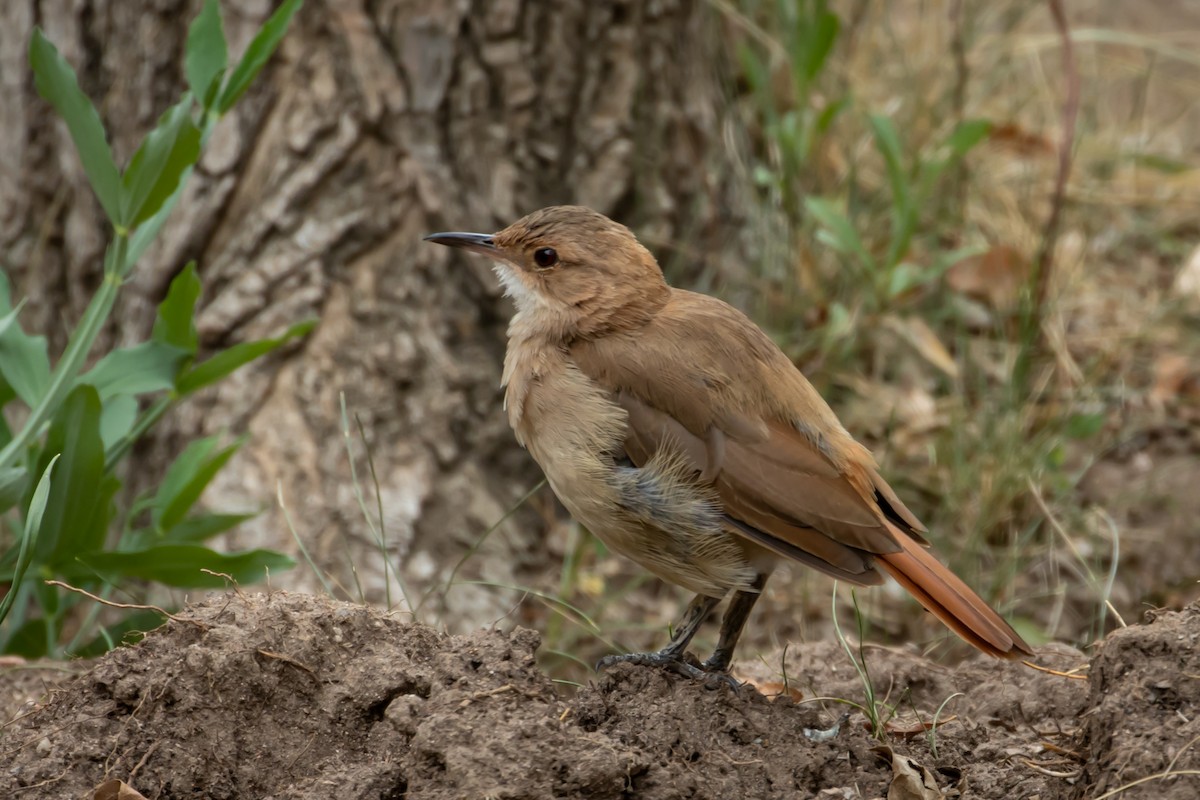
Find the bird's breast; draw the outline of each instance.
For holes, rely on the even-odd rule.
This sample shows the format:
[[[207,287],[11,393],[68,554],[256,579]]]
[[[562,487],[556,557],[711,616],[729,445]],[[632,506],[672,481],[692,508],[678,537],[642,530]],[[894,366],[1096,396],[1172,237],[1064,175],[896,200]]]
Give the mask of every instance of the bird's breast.
[[[604,391],[559,353],[545,353],[528,360],[531,369],[517,370],[509,377],[506,398],[510,422],[517,436],[541,467],[556,494],[576,519],[594,530],[606,515],[610,516],[617,503],[612,479],[616,457],[621,454],[627,419],[625,411]]]
[[[624,456],[628,416],[612,395],[581,372],[566,356],[556,354],[536,359],[540,369],[512,372],[505,397],[514,431],[544,472],[552,489],[573,517],[614,551],[630,558],[669,582],[718,597],[731,588],[750,587],[756,572],[746,563],[744,547],[724,529],[723,513],[715,493],[698,481],[698,473],[687,458],[663,449],[641,467],[628,466]]]

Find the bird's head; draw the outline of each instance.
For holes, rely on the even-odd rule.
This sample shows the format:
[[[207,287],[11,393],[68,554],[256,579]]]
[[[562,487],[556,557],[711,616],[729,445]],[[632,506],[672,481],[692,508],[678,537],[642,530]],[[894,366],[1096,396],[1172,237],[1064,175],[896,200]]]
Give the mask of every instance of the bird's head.
[[[486,255],[494,260],[497,274],[526,325],[565,337],[598,335],[641,325],[666,302],[669,291],[655,258],[627,228],[592,210],[581,206],[554,206],[535,211],[494,234],[451,232],[429,234],[425,240]]]

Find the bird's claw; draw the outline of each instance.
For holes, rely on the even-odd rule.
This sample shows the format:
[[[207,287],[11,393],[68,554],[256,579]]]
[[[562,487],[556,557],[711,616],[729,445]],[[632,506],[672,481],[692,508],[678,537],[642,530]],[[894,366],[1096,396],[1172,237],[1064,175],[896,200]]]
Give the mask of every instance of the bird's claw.
[[[618,663],[627,663],[668,669],[693,680],[701,682],[708,688],[714,689],[726,684],[736,693],[743,685],[725,671],[712,671],[688,662],[680,655],[666,650],[646,653],[611,654],[600,659],[596,666],[596,671],[600,672]]]

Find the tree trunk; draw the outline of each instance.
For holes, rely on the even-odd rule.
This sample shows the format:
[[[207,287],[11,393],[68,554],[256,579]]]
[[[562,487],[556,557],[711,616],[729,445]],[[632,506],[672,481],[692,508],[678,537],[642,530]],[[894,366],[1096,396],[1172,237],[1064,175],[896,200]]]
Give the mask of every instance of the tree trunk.
[[[721,252],[732,229],[718,101],[718,36],[708,5],[687,0],[555,0],[308,0],[272,65],[217,131],[175,215],[124,290],[108,334],[109,345],[144,337],[170,279],[195,258],[205,286],[197,323],[205,346],[216,347],[273,334],[300,318],[319,317],[317,331],[288,353],[249,368],[173,413],[135,455],[129,484],[148,486],[188,438],[218,432],[249,433],[249,440],[205,498],[221,510],[266,509],[232,536],[230,544],[297,550],[275,499],[278,486],[296,532],[320,566],[379,601],[387,575],[365,518],[376,514],[375,489],[358,431],[364,430],[378,483],[390,559],[413,595],[439,585],[474,541],[541,478],[507,430],[498,383],[509,309],[485,263],[421,243],[421,234],[441,229],[495,230],[534,208],[557,203],[584,203],[633,224],[651,245],[689,236],[692,258]],[[80,74],[81,85],[98,105],[121,164],[183,86],[182,53],[188,24],[200,4],[181,0],[5,0],[0,24],[0,252],[18,295],[31,297],[22,322],[49,333],[56,353],[98,282],[107,229],[66,132],[34,90],[25,55],[31,28],[39,24]],[[505,523],[458,575],[504,584],[522,583],[548,562],[544,538],[553,502],[545,490]],[[271,9],[269,0],[221,0],[227,35],[235,57]],[[504,613],[495,593],[466,586],[446,595],[448,620],[477,622]],[[365,513],[358,505],[342,429],[342,392]],[[304,565],[272,583],[310,589],[317,581]]]

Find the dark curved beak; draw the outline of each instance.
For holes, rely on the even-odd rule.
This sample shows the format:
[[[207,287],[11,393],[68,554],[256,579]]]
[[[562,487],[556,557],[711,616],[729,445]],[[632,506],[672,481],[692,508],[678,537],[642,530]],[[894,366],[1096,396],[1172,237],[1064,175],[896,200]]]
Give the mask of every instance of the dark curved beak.
[[[423,240],[447,246],[460,248],[495,258],[499,256],[499,252],[495,246],[492,234],[487,234],[464,232],[442,232],[424,236]]]

